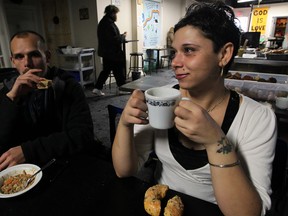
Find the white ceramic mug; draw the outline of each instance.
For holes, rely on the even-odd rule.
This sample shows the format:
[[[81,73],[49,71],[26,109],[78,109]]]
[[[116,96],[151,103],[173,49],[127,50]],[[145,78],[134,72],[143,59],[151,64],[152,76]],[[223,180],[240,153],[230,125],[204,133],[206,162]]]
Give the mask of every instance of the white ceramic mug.
[[[154,128],[159,129],[168,129],[174,126],[174,116],[175,118],[174,110],[175,108],[178,104],[181,98],[181,94],[179,90],[173,88],[165,87],[154,87],[156,88],[151,88],[145,91],[146,105],[147,103],[148,109],[148,117],[150,125]]]
[[[276,104],[275,104],[277,108],[282,109],[288,109],[288,97],[276,97]]]

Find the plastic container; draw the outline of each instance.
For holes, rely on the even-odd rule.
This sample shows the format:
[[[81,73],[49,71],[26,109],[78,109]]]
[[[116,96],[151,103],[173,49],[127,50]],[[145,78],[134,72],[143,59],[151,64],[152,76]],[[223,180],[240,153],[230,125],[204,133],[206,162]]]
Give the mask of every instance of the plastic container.
[[[234,90],[247,96],[257,100],[270,101],[275,101],[276,97],[287,97],[288,95],[288,75],[277,74],[273,74],[254,72],[248,72],[231,71],[230,70],[231,74],[235,74],[237,72],[241,75],[242,79],[245,75],[258,79],[267,80],[270,78],[275,78],[277,82],[276,83],[266,82],[262,82],[251,80],[243,80],[225,78],[225,86],[230,89]]]

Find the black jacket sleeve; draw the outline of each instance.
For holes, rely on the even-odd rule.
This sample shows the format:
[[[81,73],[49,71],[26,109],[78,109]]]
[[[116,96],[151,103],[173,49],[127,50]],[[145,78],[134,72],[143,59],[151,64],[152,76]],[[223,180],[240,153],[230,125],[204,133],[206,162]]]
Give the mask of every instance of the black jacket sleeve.
[[[94,136],[93,133],[93,126],[91,114],[82,87],[75,81],[70,79],[70,81],[67,81],[65,87],[63,94],[57,105],[59,116],[61,118],[62,130],[51,134],[45,137],[40,137],[34,140],[23,143],[21,144],[26,160],[30,162],[38,162],[43,163],[53,157],[65,157],[77,154],[90,148],[93,143]]]
[[[0,92],[0,155],[4,152],[6,151],[14,145],[11,141],[11,137],[15,136],[15,125],[17,125],[19,116],[20,110],[16,103],[12,101],[6,96],[7,92],[7,91],[4,87]]]
[[[100,22],[98,26],[97,33],[99,45],[98,48],[98,52],[99,56],[110,59],[115,60],[123,60],[124,54],[122,48],[122,44],[125,40],[125,36],[121,35],[119,30],[116,24],[111,19],[106,16],[104,16],[102,20]]]

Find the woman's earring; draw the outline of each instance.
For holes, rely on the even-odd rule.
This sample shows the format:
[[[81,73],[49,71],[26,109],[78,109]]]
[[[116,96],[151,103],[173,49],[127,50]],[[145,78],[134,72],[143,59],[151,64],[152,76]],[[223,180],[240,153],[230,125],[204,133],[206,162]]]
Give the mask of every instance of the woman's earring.
[[[221,66],[221,71],[220,76],[223,77],[224,72],[224,68],[226,63],[224,60],[224,63],[222,67]]]
[[[224,71],[224,67],[221,67],[221,71],[220,76],[223,77]]]

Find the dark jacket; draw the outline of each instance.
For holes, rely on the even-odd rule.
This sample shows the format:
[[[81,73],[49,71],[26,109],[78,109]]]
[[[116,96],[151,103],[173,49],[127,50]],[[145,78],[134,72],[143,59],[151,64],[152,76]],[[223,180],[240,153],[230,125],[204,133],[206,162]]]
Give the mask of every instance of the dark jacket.
[[[43,164],[52,158],[68,157],[83,151],[93,145],[93,124],[89,107],[82,88],[76,80],[65,71],[55,68],[50,68],[45,78],[53,80],[53,87],[46,90],[33,90],[27,95],[22,97],[16,102],[11,101],[5,94],[13,87],[16,77],[4,82],[4,86],[0,91],[0,155],[11,147],[21,145],[27,163]]]
[[[118,28],[114,22],[109,16],[105,15],[101,20],[99,23],[97,31],[98,39],[98,55],[104,58],[110,59],[116,61],[124,61],[124,54],[122,50],[122,44],[126,38],[122,35],[121,35]]]

